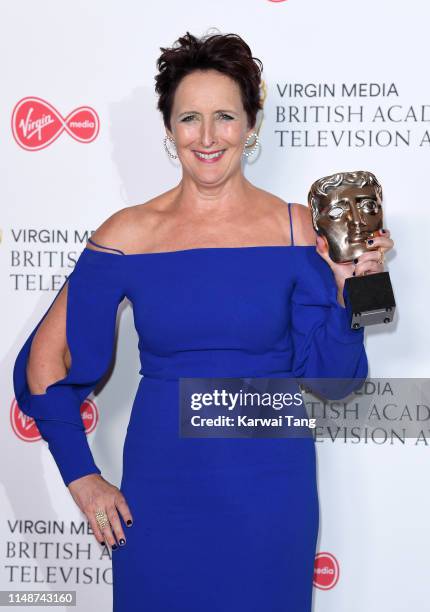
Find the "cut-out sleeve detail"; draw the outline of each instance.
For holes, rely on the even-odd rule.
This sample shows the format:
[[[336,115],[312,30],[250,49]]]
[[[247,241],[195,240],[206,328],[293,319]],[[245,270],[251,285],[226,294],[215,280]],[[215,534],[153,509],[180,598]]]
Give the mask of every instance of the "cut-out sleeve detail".
[[[48,442],[50,451],[57,464],[65,485],[78,478],[91,473],[102,473],[94,461],[88,442],[80,412],[81,404],[102,378],[110,364],[114,346],[117,310],[120,303],[125,296],[121,281],[120,267],[118,263],[123,258],[109,257],[96,251],[86,249],[81,254],[75,266],[49,307],[20,350],[14,365],[13,382],[16,400],[22,412],[34,419],[43,439]],[[39,327],[67,282],[66,330],[67,342],[71,357],[71,367],[65,377],[49,385],[44,394],[31,394],[27,379],[26,369],[32,341]]]
[[[320,383],[319,391],[329,399],[337,399],[345,397],[364,383],[368,373],[368,362],[364,344],[364,328],[351,329],[346,309],[337,302],[337,287],[333,273],[328,265],[314,249],[307,249],[303,254],[307,259],[306,264],[298,272],[292,296],[291,315],[291,326],[294,349],[293,370],[295,376],[314,379],[325,378],[334,380]]]

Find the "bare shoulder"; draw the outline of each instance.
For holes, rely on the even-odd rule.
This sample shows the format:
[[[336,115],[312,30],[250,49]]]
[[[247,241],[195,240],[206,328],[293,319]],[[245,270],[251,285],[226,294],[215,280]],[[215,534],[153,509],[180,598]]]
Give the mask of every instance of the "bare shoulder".
[[[317,235],[314,229],[312,221],[312,216],[309,207],[300,203],[293,203],[291,206],[291,214],[293,226],[295,244],[301,246],[316,245],[316,239]]]
[[[309,207],[303,204],[292,202],[288,207],[288,202],[277,196],[269,192],[263,190],[259,190],[263,201],[270,209],[274,213],[274,217],[277,218],[283,227],[289,227],[290,221],[289,215],[291,209],[291,219],[293,228],[294,240],[294,244],[299,246],[316,245],[316,233],[313,227],[311,213]]]
[[[121,209],[109,216],[91,235],[91,242],[87,243],[86,247],[93,250],[101,250],[105,251],[107,249],[128,252],[130,241],[132,241],[136,220],[138,216],[137,211],[135,206],[130,206]]]
[[[145,249],[145,236],[149,239],[158,221],[162,207],[163,196],[157,196],[157,197],[140,204],[133,205],[125,207],[117,211],[107,218],[91,235],[91,240],[104,248],[100,248],[90,242],[87,243],[86,247],[95,250],[101,250],[112,249],[117,251],[121,251],[126,254]]]

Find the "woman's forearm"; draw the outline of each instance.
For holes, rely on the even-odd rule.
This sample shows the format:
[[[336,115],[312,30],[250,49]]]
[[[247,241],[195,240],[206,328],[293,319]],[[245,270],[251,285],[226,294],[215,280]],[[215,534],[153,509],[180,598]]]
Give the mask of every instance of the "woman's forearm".
[[[32,347],[29,357],[26,371],[29,389],[32,394],[41,394],[45,393],[47,387],[51,384],[65,377],[68,370],[65,357],[66,353],[55,351],[46,351],[46,347],[43,349]]]

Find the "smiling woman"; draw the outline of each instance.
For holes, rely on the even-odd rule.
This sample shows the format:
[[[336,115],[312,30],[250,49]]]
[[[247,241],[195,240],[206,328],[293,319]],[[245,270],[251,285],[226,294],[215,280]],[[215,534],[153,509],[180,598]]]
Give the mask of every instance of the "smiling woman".
[[[168,141],[175,145],[183,176],[177,186],[145,203],[120,209],[102,223],[84,249],[75,268],[49,311],[26,341],[15,363],[14,389],[22,411],[35,418],[75,502],[87,516],[97,540],[112,546],[114,612],[231,612],[311,612],[312,585],[319,514],[314,441],[310,438],[188,438],[179,436],[180,378],[288,378],[292,392],[301,394],[296,377],[346,378],[345,392],[358,388],[368,373],[363,329],[351,330],[341,298],[344,279],[356,268],[352,265],[337,267],[320,247],[306,206],[289,203],[253,185],[244,176],[241,163],[250,140],[259,141],[254,131],[260,100],[261,62],[252,56],[249,46],[238,34],[218,34],[197,38],[188,33],[171,48],[162,48],[155,84]],[[120,488],[104,480],[92,457],[80,416],[80,403],[108,371],[113,351],[117,308],[125,296],[132,303],[142,374],[133,404],[123,450],[123,469]],[[389,237],[374,237],[386,250],[391,246]],[[375,261],[361,261],[357,267],[378,269]]]
[[[253,131],[258,111],[262,108],[260,93],[261,70],[263,66],[260,60],[252,57],[249,47],[235,35],[223,35],[223,46],[218,36],[209,37],[205,47],[199,47],[194,38],[189,33],[178,40],[178,46],[171,49],[162,48],[163,54],[158,61],[159,73],[156,78],[156,90],[159,94],[158,108],[162,112],[168,139],[175,144],[178,157],[190,172],[199,172],[199,165],[216,167],[217,177],[223,176],[228,167],[231,171],[240,162],[244,148],[252,137],[258,144],[258,134]],[[185,47],[189,49],[190,62],[184,66],[182,60]],[[201,163],[192,167],[191,157]],[[212,176],[211,183],[216,179]]]
[[[167,138],[175,144],[177,155],[185,169],[192,173],[199,173],[202,164],[204,169],[206,165],[216,166],[216,174],[211,171],[210,178],[211,184],[224,180],[227,172],[231,175],[240,163],[247,141],[253,137],[258,143],[258,135],[253,130],[252,119],[248,116],[242,101],[243,95],[238,84],[229,76],[211,68],[210,70],[196,70],[182,78],[176,89],[171,109],[170,128],[166,126]],[[219,109],[218,102],[226,101],[229,111]]]

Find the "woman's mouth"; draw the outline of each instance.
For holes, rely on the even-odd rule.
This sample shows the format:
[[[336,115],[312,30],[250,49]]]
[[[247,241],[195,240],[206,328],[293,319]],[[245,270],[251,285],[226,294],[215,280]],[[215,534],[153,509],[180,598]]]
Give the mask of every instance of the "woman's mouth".
[[[195,154],[196,158],[205,163],[214,163],[218,161],[223,155],[225,151],[226,150],[222,150],[210,153],[205,153],[193,150],[194,154]]]

